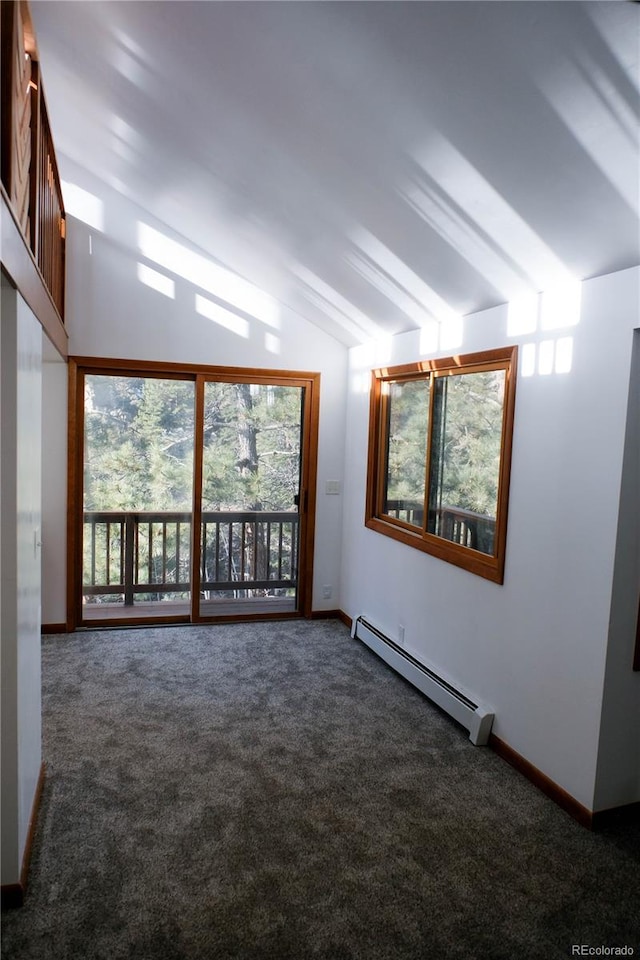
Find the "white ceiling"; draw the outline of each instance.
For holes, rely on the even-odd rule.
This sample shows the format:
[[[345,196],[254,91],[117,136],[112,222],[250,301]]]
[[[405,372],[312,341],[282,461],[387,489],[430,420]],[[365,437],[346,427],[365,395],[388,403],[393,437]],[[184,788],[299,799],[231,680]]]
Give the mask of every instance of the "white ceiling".
[[[475,312],[528,292],[546,289],[568,276],[582,279],[638,264],[639,4],[624,2],[65,2],[36,0],[31,5],[61,178],[91,188],[107,206],[114,188],[215,260],[350,345],[375,332],[396,333],[448,315]]]

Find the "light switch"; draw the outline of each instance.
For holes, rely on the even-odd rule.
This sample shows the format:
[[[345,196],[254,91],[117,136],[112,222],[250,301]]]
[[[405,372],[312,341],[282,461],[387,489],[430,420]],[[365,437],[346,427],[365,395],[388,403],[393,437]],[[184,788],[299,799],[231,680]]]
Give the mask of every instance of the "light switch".
[[[340,491],[340,485],[339,481],[335,480],[327,480],[325,483],[325,491],[326,495],[339,495]]]

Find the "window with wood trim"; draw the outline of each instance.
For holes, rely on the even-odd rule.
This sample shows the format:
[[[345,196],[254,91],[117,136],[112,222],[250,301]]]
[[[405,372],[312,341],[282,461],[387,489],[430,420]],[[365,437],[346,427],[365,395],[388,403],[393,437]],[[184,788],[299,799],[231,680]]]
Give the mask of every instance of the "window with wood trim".
[[[507,348],[374,370],[372,376],[366,518],[367,527],[496,582],[503,583],[517,360],[517,347]]]

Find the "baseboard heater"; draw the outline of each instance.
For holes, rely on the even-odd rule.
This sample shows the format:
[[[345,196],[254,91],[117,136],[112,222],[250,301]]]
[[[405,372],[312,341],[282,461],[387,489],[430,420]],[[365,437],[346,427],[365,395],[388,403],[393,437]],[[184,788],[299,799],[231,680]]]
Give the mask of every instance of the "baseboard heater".
[[[475,703],[423,664],[374,626],[365,617],[359,616],[352,624],[351,636],[362,641],[389,665],[469,731],[471,741],[476,745],[487,745],[493,721],[494,715],[481,706]]]

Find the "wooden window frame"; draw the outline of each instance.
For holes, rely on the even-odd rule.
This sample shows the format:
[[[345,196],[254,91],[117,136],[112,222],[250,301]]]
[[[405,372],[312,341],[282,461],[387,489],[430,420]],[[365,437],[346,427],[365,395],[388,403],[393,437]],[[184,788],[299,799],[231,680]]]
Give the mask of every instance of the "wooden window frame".
[[[374,369],[371,376],[368,465],[365,522],[366,527],[499,584],[504,582],[508,503],[514,418],[517,363],[517,346],[512,346],[483,352]],[[399,381],[429,380],[432,387],[436,378],[451,375],[478,373],[493,370],[505,370],[505,385],[495,534],[493,555],[448,540],[427,530],[432,447],[434,390],[430,390],[430,412],[425,428],[427,432],[427,449],[423,519],[422,529],[384,513],[384,493],[388,453],[386,384]]]

